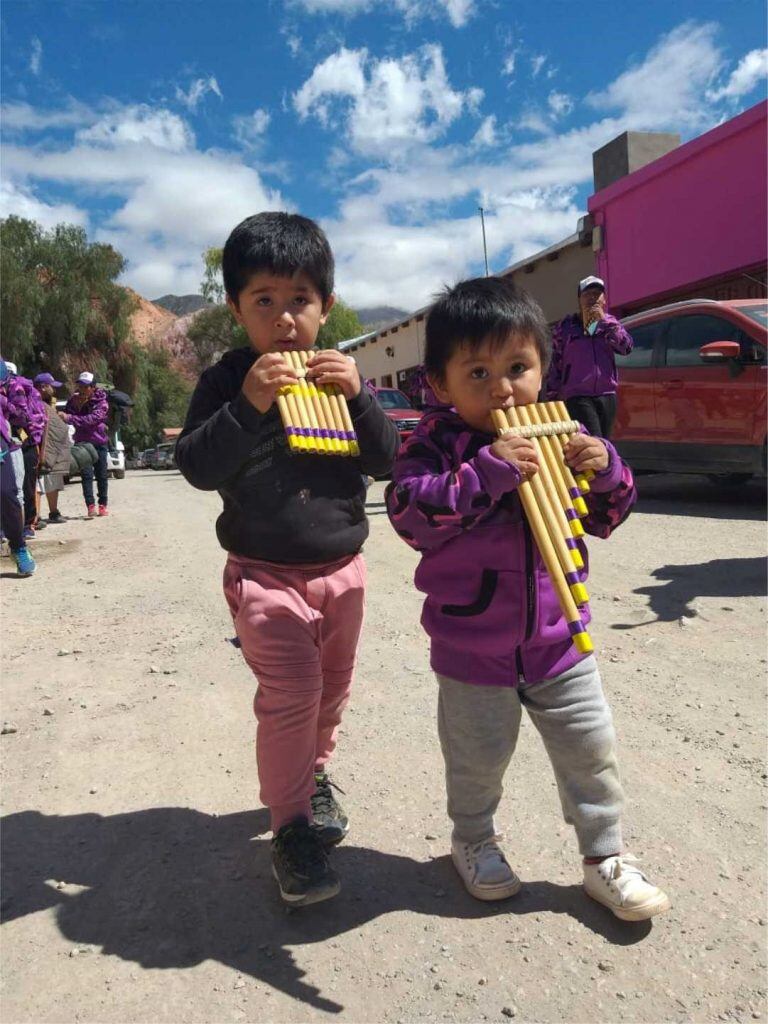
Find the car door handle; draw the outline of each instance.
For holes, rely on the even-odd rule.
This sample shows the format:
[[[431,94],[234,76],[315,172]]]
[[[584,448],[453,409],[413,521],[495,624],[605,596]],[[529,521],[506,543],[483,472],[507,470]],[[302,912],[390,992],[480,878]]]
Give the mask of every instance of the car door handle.
[[[681,390],[684,384],[684,380],[678,379],[664,382],[664,386],[669,390]]]

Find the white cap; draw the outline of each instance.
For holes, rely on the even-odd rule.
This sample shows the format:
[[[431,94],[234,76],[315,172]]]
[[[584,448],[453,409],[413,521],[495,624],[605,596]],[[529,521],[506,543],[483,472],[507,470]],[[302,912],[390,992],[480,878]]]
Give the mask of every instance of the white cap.
[[[77,383],[87,385],[93,385],[94,381],[94,377],[93,373],[86,371],[82,371],[77,379]]]
[[[579,296],[587,289],[591,287],[599,287],[604,293],[605,289],[605,284],[603,280],[596,276],[588,276],[580,281],[578,285],[578,294]]]
[[[6,365],[9,372],[14,375],[18,375],[17,366],[13,361],[6,360]]]

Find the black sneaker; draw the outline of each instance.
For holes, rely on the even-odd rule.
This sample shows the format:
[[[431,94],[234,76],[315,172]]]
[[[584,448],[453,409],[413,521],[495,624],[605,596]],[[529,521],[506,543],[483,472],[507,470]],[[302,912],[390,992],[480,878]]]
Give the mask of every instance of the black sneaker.
[[[349,832],[349,823],[345,812],[332,793],[332,787],[340,792],[344,792],[332,782],[324,771],[314,773],[316,789],[310,800],[313,814],[313,827],[326,847],[338,844]]]
[[[58,511],[52,512],[48,515],[48,524],[61,524],[67,521],[65,517]]]
[[[314,829],[301,819],[282,826],[272,841],[272,872],[279,885],[282,900],[294,906],[302,906],[328,899],[338,894],[340,887],[339,878],[330,865],[324,845]]]

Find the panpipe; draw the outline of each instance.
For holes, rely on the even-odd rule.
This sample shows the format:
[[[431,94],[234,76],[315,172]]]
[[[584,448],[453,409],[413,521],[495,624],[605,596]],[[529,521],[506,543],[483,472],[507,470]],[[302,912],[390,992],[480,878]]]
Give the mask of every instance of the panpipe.
[[[589,490],[588,474],[573,474],[564,459],[563,450],[571,437],[579,432],[580,424],[571,419],[563,402],[545,402],[492,411],[494,424],[500,436],[513,434],[531,439],[538,455],[538,472],[521,482],[518,490],[525,515],[555,590],[575,647],[583,654],[592,652],[593,645],[581,619],[579,609],[589,601],[586,589],[579,579],[577,572],[585,566],[576,540],[585,534],[580,520],[588,511],[582,495]]]
[[[358,442],[345,397],[337,384],[318,385],[306,376],[307,361],[315,353],[310,350],[291,350],[281,353],[289,366],[295,371],[298,378],[297,383],[281,388],[277,394],[277,402],[290,449],[294,453],[349,456],[359,456]]]

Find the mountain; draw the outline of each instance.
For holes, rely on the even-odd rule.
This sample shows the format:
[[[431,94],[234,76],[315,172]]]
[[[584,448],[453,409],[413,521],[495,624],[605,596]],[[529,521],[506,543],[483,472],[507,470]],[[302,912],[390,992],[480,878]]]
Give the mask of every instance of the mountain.
[[[210,305],[202,295],[193,294],[181,296],[169,294],[154,300],[151,300],[153,304],[164,308],[172,312],[178,316],[184,316],[197,311]]]
[[[391,323],[404,319],[408,316],[408,312],[398,308],[386,306],[379,306],[360,309],[355,310],[366,332],[370,332],[386,326]]]

